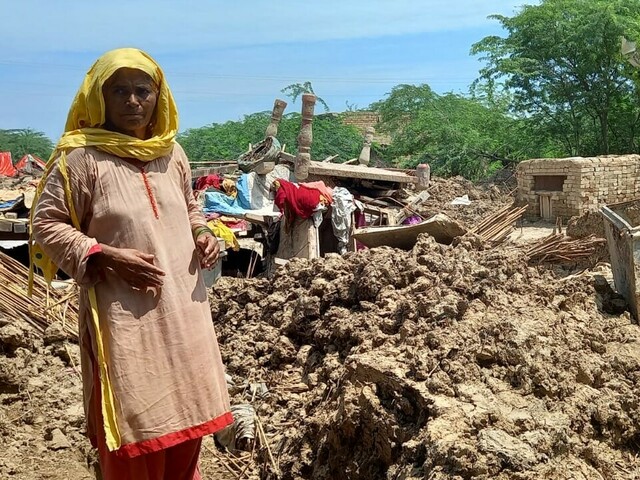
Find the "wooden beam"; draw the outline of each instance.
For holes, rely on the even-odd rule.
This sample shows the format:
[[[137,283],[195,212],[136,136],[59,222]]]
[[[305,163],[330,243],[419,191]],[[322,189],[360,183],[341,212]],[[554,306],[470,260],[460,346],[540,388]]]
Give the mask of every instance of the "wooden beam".
[[[344,178],[361,179],[402,183],[418,183],[418,178],[414,175],[410,175],[403,171],[394,171],[381,168],[358,165],[353,165],[341,163],[326,163],[315,161],[310,161],[309,173],[313,175]],[[295,156],[281,151],[279,157],[281,162],[294,164]]]
[[[361,165],[327,164],[321,162],[311,161],[309,168],[309,173],[314,175],[338,177],[345,178],[362,179],[402,183],[417,183],[417,177],[400,172],[392,172],[381,168],[369,167]]]
[[[212,174],[230,174],[235,172],[238,170],[238,166],[236,162],[232,163],[221,164],[210,166],[196,166],[196,168],[192,168],[191,171],[192,178],[203,177]]]

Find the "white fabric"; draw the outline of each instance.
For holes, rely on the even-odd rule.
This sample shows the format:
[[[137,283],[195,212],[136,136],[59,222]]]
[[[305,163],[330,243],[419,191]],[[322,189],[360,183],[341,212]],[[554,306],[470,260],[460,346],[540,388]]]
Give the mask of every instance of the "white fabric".
[[[345,188],[341,187],[337,187],[333,189],[333,201],[331,217],[334,234],[338,240],[338,250],[340,254],[346,253],[349,240],[349,236],[351,231],[351,215],[356,208],[353,195]]]

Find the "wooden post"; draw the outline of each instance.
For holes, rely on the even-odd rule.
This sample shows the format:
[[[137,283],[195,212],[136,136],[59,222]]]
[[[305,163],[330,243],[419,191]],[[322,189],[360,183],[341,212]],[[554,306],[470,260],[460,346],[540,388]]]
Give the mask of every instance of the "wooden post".
[[[375,129],[371,126],[366,128],[364,136],[364,144],[358,159],[359,164],[364,165],[368,165],[370,161],[370,155],[371,145],[375,131]]]
[[[312,131],[312,125],[316,96],[312,94],[306,93],[302,95],[302,116],[301,129],[297,138],[298,146],[298,154],[295,160],[294,174],[297,180],[303,180],[308,177],[309,167],[311,159],[310,154],[310,150],[313,138]]]
[[[424,190],[429,187],[430,179],[430,168],[429,164],[419,164],[416,170],[416,174],[418,181],[416,186],[418,190]]]
[[[284,111],[288,103],[280,99],[276,99],[273,108],[270,123],[267,128],[265,132],[265,137],[273,136],[273,137],[277,136],[278,126],[281,120]]]

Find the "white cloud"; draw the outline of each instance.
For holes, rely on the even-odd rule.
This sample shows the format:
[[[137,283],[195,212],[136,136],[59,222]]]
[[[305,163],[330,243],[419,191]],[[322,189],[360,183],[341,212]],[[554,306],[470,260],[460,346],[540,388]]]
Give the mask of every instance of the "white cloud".
[[[42,54],[60,52],[97,52],[120,46],[138,46],[155,54],[190,50],[284,43],[362,38],[466,29],[486,25],[488,15],[495,13],[511,14],[524,0],[459,0],[455,2],[440,0],[324,0],[315,2],[296,0],[195,1],[155,0],[113,0],[106,2],[59,0],[0,0],[0,16],[3,20],[0,31],[1,59],[27,54]]]

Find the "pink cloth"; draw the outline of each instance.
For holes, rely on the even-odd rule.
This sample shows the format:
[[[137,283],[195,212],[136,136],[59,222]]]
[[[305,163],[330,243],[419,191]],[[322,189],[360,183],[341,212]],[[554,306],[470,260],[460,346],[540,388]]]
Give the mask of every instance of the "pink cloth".
[[[323,181],[316,181],[314,182],[308,182],[299,184],[308,188],[312,188],[318,190],[328,201],[331,205],[333,202],[333,193],[331,188],[327,187]]]

